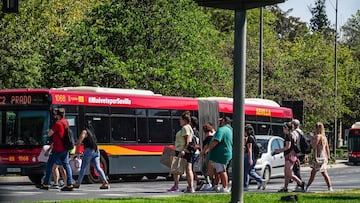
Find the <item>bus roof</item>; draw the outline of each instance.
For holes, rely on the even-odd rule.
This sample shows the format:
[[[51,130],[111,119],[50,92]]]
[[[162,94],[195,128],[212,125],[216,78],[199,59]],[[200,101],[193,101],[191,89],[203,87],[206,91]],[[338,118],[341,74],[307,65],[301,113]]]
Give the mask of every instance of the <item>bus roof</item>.
[[[77,92],[94,92],[101,93],[120,94],[124,94],[143,95],[159,95],[149,90],[136,89],[132,89],[114,88],[99,87],[85,86],[79,86],[77,87],[66,87],[56,88],[52,88],[52,90],[74,91]]]
[[[280,107],[280,105],[276,102],[272,100],[267,99],[255,98],[245,98],[245,104],[249,104],[265,106],[278,107]],[[202,100],[207,100],[222,101],[233,102],[233,98],[225,97],[200,97],[197,99]]]
[[[165,96],[153,93],[152,91],[146,90],[128,89],[112,88],[96,87],[80,86],[78,87],[67,87],[47,89],[33,88],[35,89],[14,89],[0,90],[0,94],[13,94],[13,97],[2,96],[8,100],[3,102],[3,105],[19,105],[38,104],[48,104],[50,103],[60,105],[78,105],[101,106],[118,106],[138,108],[146,108],[161,109],[165,108],[183,110],[197,110],[199,105],[199,100],[215,101],[218,103],[219,111],[225,113],[233,113],[233,99],[226,97],[207,97],[195,98],[187,97]],[[290,108],[280,107],[280,105],[274,101],[266,99],[254,98],[245,98],[245,113],[248,115],[285,118],[292,118],[292,111]],[[52,95],[46,98],[41,93]]]
[[[356,129],[354,128],[359,129],[360,127],[360,122],[357,122],[355,123],[350,127],[353,128]]]

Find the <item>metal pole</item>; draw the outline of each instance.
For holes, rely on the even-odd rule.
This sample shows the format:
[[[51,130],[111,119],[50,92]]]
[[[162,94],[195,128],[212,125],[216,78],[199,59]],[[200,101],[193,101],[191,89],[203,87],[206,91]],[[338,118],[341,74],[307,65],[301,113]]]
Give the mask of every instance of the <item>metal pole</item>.
[[[234,46],[234,82],[233,93],[234,97],[233,104],[233,142],[232,177],[232,186],[231,203],[243,203],[243,189],[244,181],[243,177],[244,165],[243,161],[244,159],[244,153],[243,149],[244,143],[244,132],[245,120],[244,111],[246,67],[246,10],[235,10],[235,23]]]
[[[258,93],[260,98],[263,98],[263,7],[260,7],[260,39],[259,56],[259,91]]]
[[[338,4],[338,0],[336,0],[336,6],[335,11],[336,15],[335,20],[335,35],[334,39],[335,39],[334,45],[335,43],[334,50],[335,48],[334,61],[334,88],[335,106],[335,110],[334,129],[334,157],[336,157],[337,141],[338,134],[337,131],[338,131],[337,128],[337,91],[337,22]]]

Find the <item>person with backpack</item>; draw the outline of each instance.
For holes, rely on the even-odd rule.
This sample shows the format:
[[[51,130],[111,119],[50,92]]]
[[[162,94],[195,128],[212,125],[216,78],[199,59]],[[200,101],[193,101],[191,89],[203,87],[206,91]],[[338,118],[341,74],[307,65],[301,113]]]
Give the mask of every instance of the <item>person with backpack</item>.
[[[202,181],[194,170],[194,165],[197,160],[198,160],[200,152],[200,146],[199,129],[198,131],[199,126],[197,117],[193,116],[191,118],[191,122],[190,124],[193,129],[194,135],[193,133],[192,144],[194,149],[190,150],[195,152],[194,153],[192,164],[192,168],[194,176],[194,180],[196,181],[196,186],[195,191],[199,191],[202,187],[204,185],[204,181]]]
[[[255,170],[256,160],[254,150],[255,146],[257,146],[256,139],[254,133],[254,129],[251,124],[247,124],[245,127],[245,137],[244,144],[245,142],[244,151],[244,191],[248,191],[249,189],[249,176],[253,177],[257,183],[258,186],[257,189],[263,189],[263,191],[266,187],[266,181],[259,176],[256,172]]]
[[[41,185],[39,189],[49,190],[50,178],[52,174],[52,169],[57,160],[60,160],[61,164],[62,164],[66,171],[67,177],[67,185],[62,188],[61,187],[61,191],[73,191],[73,186],[72,171],[69,164],[69,151],[65,147],[63,141],[65,132],[65,128],[69,128],[69,124],[65,117],[65,108],[55,108],[53,114],[56,121],[48,132],[48,137],[52,137],[53,146],[46,165],[46,169],[45,176]]]
[[[293,119],[291,122],[291,127],[292,125],[291,131],[290,129],[293,139],[294,139],[297,150],[295,150],[298,160],[294,165],[293,169],[293,173],[302,181],[300,167],[301,167],[301,163],[303,163],[306,155],[301,152],[300,141],[302,135],[303,137],[303,132],[300,128],[300,121],[297,119]],[[295,191],[301,191],[301,185],[297,184],[297,186],[295,189]]]
[[[96,170],[100,176],[102,183],[102,184],[99,189],[109,189],[110,187],[104,172],[102,168],[100,166],[100,152],[97,146],[97,141],[96,136],[92,127],[89,123],[78,137],[78,140],[76,146],[76,152],[75,152],[79,157],[80,151],[80,147],[82,143],[84,146],[84,152],[83,154],[81,167],[78,178],[74,186],[75,188],[79,188],[82,182],[84,176],[89,164],[91,163]]]
[[[283,148],[274,150],[274,153],[277,154],[283,152],[284,152],[285,159],[284,176],[285,176],[284,187],[277,191],[280,192],[288,192],[288,185],[291,179],[295,181],[296,181],[297,184],[301,186],[301,191],[305,191],[305,182],[301,181],[293,172],[293,169],[294,165],[298,160],[297,156],[294,150],[294,140],[292,136],[290,131],[292,128],[291,122],[285,122],[283,126],[284,139],[285,139]]]

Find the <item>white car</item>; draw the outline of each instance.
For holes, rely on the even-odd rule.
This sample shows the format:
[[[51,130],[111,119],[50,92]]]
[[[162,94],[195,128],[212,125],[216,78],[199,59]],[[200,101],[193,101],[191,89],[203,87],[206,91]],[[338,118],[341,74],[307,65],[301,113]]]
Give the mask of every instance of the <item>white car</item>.
[[[284,146],[284,139],[278,136],[266,135],[255,135],[257,142],[258,145],[262,153],[260,158],[257,160],[255,168],[256,172],[264,179],[268,181],[272,178],[284,177],[284,170],[285,160],[284,153],[282,152],[278,154],[274,154],[273,152],[277,149],[283,148]]]

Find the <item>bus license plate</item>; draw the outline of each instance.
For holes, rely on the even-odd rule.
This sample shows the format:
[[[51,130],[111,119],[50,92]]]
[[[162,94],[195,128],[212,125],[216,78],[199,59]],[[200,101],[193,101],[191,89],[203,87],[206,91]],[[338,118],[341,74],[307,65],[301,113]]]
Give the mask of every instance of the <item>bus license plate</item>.
[[[7,168],[7,172],[10,173],[16,173],[21,172],[21,168]]]

